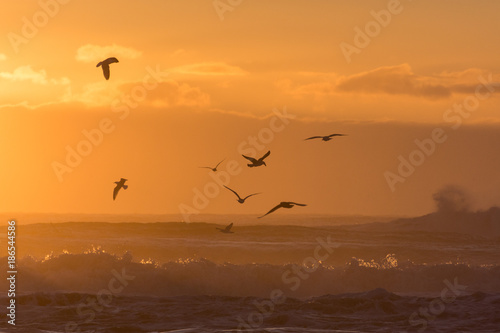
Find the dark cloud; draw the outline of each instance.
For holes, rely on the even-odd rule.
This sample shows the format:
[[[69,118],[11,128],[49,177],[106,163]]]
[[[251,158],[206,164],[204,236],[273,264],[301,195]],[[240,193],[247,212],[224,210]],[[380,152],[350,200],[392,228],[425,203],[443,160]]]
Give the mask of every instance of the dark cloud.
[[[450,77],[430,76],[421,76],[414,74],[408,64],[397,65],[399,66],[384,67],[354,75],[348,76],[340,79],[336,87],[336,91],[349,92],[378,93],[384,93],[394,95],[409,95],[433,99],[445,98],[450,96],[454,93],[474,93],[478,83],[468,84],[452,84],[448,83]]]

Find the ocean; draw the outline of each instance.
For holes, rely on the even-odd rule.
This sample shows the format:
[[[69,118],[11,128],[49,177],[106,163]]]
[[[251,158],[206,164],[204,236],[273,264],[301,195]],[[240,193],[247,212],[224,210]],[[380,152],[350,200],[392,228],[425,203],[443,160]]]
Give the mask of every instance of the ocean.
[[[52,219],[44,217],[29,224],[18,221],[17,234],[16,318],[15,327],[2,320],[0,331],[7,332],[332,332],[500,332],[500,234],[489,232],[498,226],[498,211],[494,210],[488,223],[481,222],[484,214],[473,214],[459,225],[470,224],[469,233],[461,227],[456,230],[450,222],[458,217],[433,214],[431,219],[435,225],[448,228],[410,227],[425,226],[430,217],[421,220],[403,219],[389,223],[390,218],[306,216],[283,214],[265,222],[246,216],[212,216],[200,222],[162,222],[159,216],[145,222],[126,222],[134,217],[109,221],[109,217],[92,218],[109,222],[76,222],[78,217]],[[6,249],[2,247],[0,266],[4,273],[8,271]],[[231,234],[216,230],[234,222]],[[9,290],[8,279],[1,279],[1,290]],[[2,302],[7,307],[10,298],[3,291]]]

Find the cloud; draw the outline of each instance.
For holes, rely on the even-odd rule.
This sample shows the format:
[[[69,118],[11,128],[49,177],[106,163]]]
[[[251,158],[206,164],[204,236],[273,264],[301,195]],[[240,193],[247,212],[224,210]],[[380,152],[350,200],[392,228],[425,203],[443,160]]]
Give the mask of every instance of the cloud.
[[[334,82],[328,81],[315,82],[311,83],[304,84],[294,85],[292,80],[288,79],[283,79],[275,82],[275,86],[279,89],[283,91],[296,97],[307,95],[321,96],[332,95],[336,94],[336,86]]]
[[[158,84],[156,88],[149,90],[146,100],[143,103],[152,107],[161,108],[186,107],[205,107],[210,105],[210,96],[198,87],[194,87],[188,84],[179,82],[172,80],[167,80]],[[120,89],[124,92],[131,91],[135,84],[129,84],[124,86]]]
[[[200,63],[187,65],[183,66],[175,67],[169,70],[169,71],[173,73],[193,75],[206,75],[210,76],[223,75],[235,76],[233,75],[244,75],[248,73],[241,68],[236,66],[232,66],[222,62],[208,62],[206,63]]]
[[[48,76],[46,71],[42,69],[38,70],[34,70],[31,66],[22,66],[15,69],[11,72],[0,72],[0,90],[9,92],[0,96],[0,108],[11,106],[19,106],[33,109],[42,106],[62,102],[71,95],[71,83],[69,79],[65,77],[59,78],[52,78]]]
[[[452,87],[445,84],[437,77],[418,76],[413,73],[411,67],[407,64],[397,65],[399,66],[381,67],[373,70],[350,76],[341,78],[337,84],[336,88],[338,91],[349,92],[378,93],[383,93],[395,95],[406,95],[421,96],[430,98],[449,97],[453,91]]]
[[[204,107],[210,105],[210,96],[199,88],[191,86],[185,83],[180,83],[173,80],[167,80],[159,82],[157,86],[151,90],[147,90],[144,99],[137,103],[143,106],[148,106],[154,108],[192,107]],[[81,93],[73,94],[72,99],[83,103],[91,107],[102,106],[111,106],[115,101],[120,100],[125,96],[130,95],[136,86],[142,86],[142,82],[116,82],[112,83],[104,82],[99,82],[86,85]],[[130,99],[130,96],[126,98]]]
[[[104,106],[109,106],[113,100],[119,97],[122,93],[119,86],[123,84],[123,82],[115,81],[98,82],[86,84],[81,91],[74,92],[71,97],[71,100],[79,102],[91,107]]]
[[[71,82],[69,79],[64,77],[59,79],[48,78],[46,71],[42,69],[38,71],[32,69],[31,66],[22,66],[17,68],[12,72],[0,72],[0,78],[12,81],[30,81],[35,84],[46,85],[50,84],[57,85],[67,85]]]
[[[178,49],[169,55],[171,56],[169,57],[176,57],[180,55],[185,53],[186,51],[183,49]]]
[[[100,46],[91,44],[87,44],[78,48],[76,56],[76,61],[87,62],[98,62],[112,56],[114,57],[128,59],[135,59],[141,56],[142,52],[134,49],[121,46],[115,44],[104,46]]]
[[[4,61],[8,58],[7,57],[5,54],[0,53],[0,61]]]
[[[416,75],[409,64],[400,65],[382,67],[348,76],[339,76],[334,73],[324,73],[301,75],[298,81],[314,81],[295,84],[290,80],[283,80],[276,82],[276,86],[289,94],[297,96],[310,95],[320,96],[325,95],[340,95],[346,93],[403,95],[433,99],[447,98],[454,94],[474,94],[479,83],[478,76],[486,77],[491,74],[475,68],[468,69],[461,72],[446,72],[435,75]]]

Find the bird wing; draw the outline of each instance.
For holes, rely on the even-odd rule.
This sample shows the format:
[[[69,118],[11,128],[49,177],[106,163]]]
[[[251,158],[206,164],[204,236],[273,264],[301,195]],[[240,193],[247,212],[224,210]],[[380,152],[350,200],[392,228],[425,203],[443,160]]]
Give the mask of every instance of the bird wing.
[[[306,204],[302,204],[293,202],[288,202],[291,204],[299,206],[308,206]]]
[[[227,232],[229,232],[233,225],[233,223],[232,223],[227,226],[226,227],[224,230]]]
[[[110,76],[110,72],[109,65],[105,63],[103,63],[101,67],[102,67],[103,73],[106,80],[108,80]]]
[[[225,189],[226,188],[235,194],[238,198],[238,199],[242,199],[240,197],[235,191],[224,185]]]
[[[337,134],[332,134],[327,137],[341,136],[347,136],[345,134],[341,134],[335,133]]]
[[[269,150],[265,155],[260,158],[259,160],[262,161],[267,157],[269,156],[271,152]]]
[[[255,163],[258,161],[254,158],[243,155],[242,156],[247,159],[253,163]]]
[[[198,167],[201,168],[205,168],[213,170],[212,169],[211,167],[210,167],[204,166],[206,167]]]
[[[254,195],[261,194],[259,193],[254,193],[252,194],[251,194],[245,197],[243,200],[245,200],[250,197]]]
[[[106,59],[104,62],[108,64],[114,63],[118,63],[119,62],[117,58],[113,57],[109,57],[111,58]]]
[[[220,161],[215,167],[215,170],[222,162],[226,159],[224,159]]]
[[[322,138],[322,136],[314,136],[312,137],[307,138],[304,140],[309,140],[318,138]]]
[[[282,204],[280,203],[265,214],[257,218],[261,218],[269,214],[270,214],[278,209],[282,207]]]
[[[113,195],[113,199],[114,201],[120,189],[120,185],[118,185],[114,188]]]

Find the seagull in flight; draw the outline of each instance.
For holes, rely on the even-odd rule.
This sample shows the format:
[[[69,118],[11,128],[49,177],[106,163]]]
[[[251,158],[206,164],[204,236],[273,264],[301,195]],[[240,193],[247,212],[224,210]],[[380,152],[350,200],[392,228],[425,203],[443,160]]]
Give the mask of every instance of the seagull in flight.
[[[261,218],[269,214],[270,214],[280,208],[291,208],[295,206],[295,205],[300,206],[307,206],[306,204],[302,204],[293,202],[282,202],[276,206],[269,211],[265,214],[257,218]]]
[[[256,195],[261,193],[254,193],[249,195],[244,198],[241,198],[235,191],[224,185],[224,187],[234,193],[238,198],[237,202],[238,201],[241,204],[243,204],[247,198],[249,198],[251,196]]]
[[[252,162],[251,164],[247,164],[249,168],[250,167],[257,167],[262,165],[267,166],[265,162],[264,161],[265,158],[269,156],[271,152],[269,150],[266,154],[257,160],[257,159],[243,155],[242,156],[251,162]]]
[[[116,184],[116,185],[113,192],[113,199],[114,201],[120,189],[123,188],[126,190],[128,187],[128,185],[125,185],[125,183],[127,180],[128,179],[121,178],[120,181],[114,183]]]
[[[230,231],[233,225],[233,223],[230,224],[223,229],[221,228],[216,227],[216,229],[220,230],[223,233],[235,233],[231,231]]]
[[[108,80],[110,76],[110,70],[109,65],[112,63],[118,63],[119,61],[114,57],[110,57],[103,61],[99,62],[96,66],[97,67],[101,66],[102,68],[105,79]]]
[[[340,134],[337,133],[326,136],[315,136],[304,139],[307,140],[315,139],[319,138],[323,140],[321,141],[330,141],[333,137],[338,136],[346,136],[346,134]]]
[[[214,172],[216,172],[218,167],[225,159],[224,159],[220,161],[214,168],[206,166],[207,167],[199,167],[201,168],[205,168],[210,169]]]

